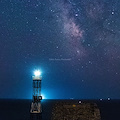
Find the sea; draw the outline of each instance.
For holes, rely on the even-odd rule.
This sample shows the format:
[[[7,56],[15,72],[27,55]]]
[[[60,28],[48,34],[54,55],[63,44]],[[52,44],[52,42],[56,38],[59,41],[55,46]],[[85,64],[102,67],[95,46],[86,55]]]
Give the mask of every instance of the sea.
[[[32,120],[30,112],[31,102],[33,101],[29,100],[17,100],[11,99],[13,100],[9,99],[11,100],[5,99],[1,99],[0,102],[0,120]],[[101,120],[120,120],[120,100],[100,100],[102,101],[98,100],[88,100],[88,102],[93,102],[97,104],[99,109],[100,109],[101,116]],[[56,102],[60,101],[62,100],[42,100],[42,117],[38,118],[41,120],[51,120],[51,116],[52,110],[53,107]],[[75,102],[80,100],[72,100],[75,101]]]

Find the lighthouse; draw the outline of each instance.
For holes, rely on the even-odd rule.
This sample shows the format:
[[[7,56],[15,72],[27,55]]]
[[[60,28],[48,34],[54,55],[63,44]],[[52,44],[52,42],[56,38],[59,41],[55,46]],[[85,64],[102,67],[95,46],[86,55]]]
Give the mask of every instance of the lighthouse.
[[[42,81],[41,71],[39,70],[37,70],[34,72],[34,76],[32,76],[33,84],[33,90],[32,101],[30,113],[42,113],[41,100],[42,100],[41,91],[41,79]]]

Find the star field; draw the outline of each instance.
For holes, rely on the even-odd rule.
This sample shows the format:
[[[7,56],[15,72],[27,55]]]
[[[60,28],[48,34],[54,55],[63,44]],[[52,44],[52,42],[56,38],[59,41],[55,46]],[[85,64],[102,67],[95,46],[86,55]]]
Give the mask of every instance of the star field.
[[[0,91],[2,91],[0,98],[31,98],[32,94],[32,81],[31,77],[34,69],[40,68],[43,72],[42,92],[46,98],[51,99],[81,98],[86,99],[86,98],[97,99],[105,99],[109,98],[116,99],[120,98],[119,94],[120,88],[120,29],[120,0],[59,0],[61,1],[51,0],[44,1],[38,0],[1,0],[0,3]]]

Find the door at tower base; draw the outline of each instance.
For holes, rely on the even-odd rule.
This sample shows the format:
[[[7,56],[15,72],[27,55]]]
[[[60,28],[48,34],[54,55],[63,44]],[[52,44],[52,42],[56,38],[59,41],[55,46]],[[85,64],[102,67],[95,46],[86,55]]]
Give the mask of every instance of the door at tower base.
[[[33,113],[42,113],[42,109],[40,101],[39,103],[35,102],[32,102],[31,107],[31,108],[30,112]]]
[[[100,113],[100,112],[96,104],[94,103],[82,103],[84,102],[80,103],[82,102],[78,103],[72,102],[68,101],[70,102],[63,102],[65,101],[56,103],[54,107],[53,106],[52,115],[52,120],[101,120]]]

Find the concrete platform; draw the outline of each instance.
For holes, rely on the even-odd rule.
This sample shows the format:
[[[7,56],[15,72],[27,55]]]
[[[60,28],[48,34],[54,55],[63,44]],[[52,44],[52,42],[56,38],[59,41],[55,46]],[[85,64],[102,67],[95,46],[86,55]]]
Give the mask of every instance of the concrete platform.
[[[82,101],[78,101],[78,103],[71,102],[71,101],[66,102],[62,101],[64,102],[59,102],[54,105],[52,112],[52,120],[101,120],[100,114],[100,110],[98,108],[96,103],[89,103]]]

